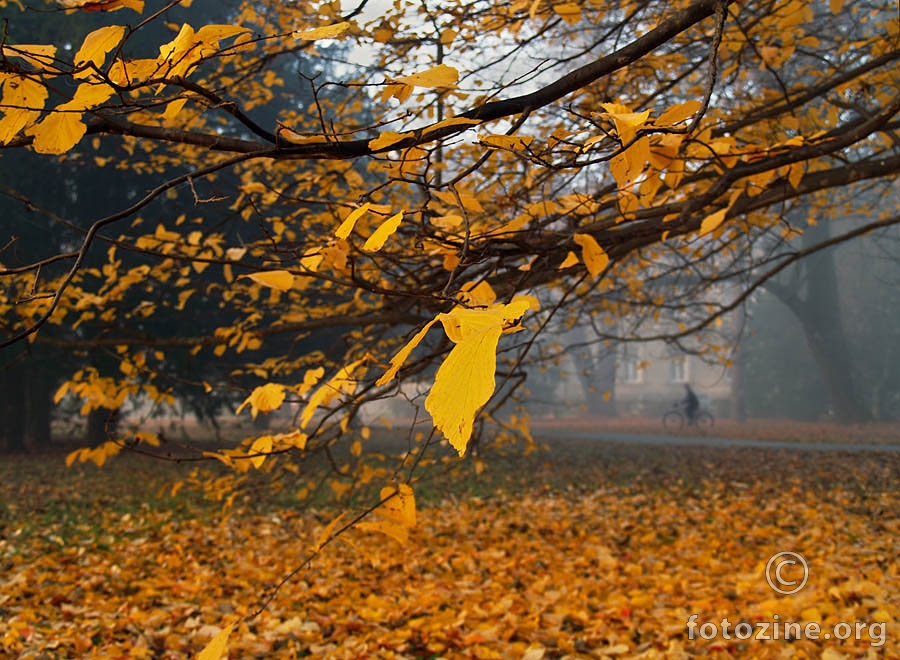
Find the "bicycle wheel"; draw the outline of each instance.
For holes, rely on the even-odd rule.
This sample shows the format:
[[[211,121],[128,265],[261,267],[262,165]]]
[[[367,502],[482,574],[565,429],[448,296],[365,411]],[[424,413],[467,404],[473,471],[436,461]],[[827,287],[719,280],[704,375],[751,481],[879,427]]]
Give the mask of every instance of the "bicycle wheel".
[[[696,422],[696,426],[701,430],[706,431],[711,429],[714,425],[714,419],[710,412],[702,411],[697,416]]]
[[[668,431],[678,431],[683,428],[685,421],[684,417],[678,410],[668,410],[663,416],[662,420],[664,428]]]

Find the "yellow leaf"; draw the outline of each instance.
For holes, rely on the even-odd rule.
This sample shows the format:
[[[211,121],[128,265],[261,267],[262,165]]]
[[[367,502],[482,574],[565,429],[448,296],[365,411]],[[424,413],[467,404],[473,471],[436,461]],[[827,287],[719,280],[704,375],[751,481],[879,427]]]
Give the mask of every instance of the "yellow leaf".
[[[558,270],[569,268],[579,263],[579,259],[575,253],[570,250],[563,262],[559,265]]]
[[[332,520],[330,522],[323,530],[320,534],[316,542],[312,547],[313,552],[319,552],[323,546],[331,537],[334,530],[340,522],[345,516],[347,512],[345,510]]]
[[[445,46],[449,46],[453,41],[458,34],[458,32],[451,28],[447,28],[442,31],[440,38],[440,43]]]
[[[378,514],[411,528],[416,526],[416,510],[414,492],[408,484],[400,484],[397,490],[389,486],[382,489],[379,496],[384,503],[375,510]]]
[[[654,125],[662,127],[667,127],[672,126],[692,117],[702,106],[701,102],[694,100],[690,100],[685,102],[671,106],[653,121]]]
[[[794,189],[798,188],[805,173],[804,162],[797,162],[792,164],[791,163],[788,179]]]
[[[124,61],[121,59],[116,59],[109,69],[109,78],[115,84],[124,86],[144,81],[160,72],[160,67],[156,59],[143,59]]]
[[[95,74],[95,69],[100,69],[104,64],[107,54],[119,44],[125,33],[125,26],[111,25],[93,31],[87,35],[75,56],[74,63],[77,68],[84,69],[75,73],[74,78],[85,78]]]
[[[167,104],[166,109],[162,115],[164,125],[169,126],[173,124],[174,120],[183,108],[187,101],[186,97],[185,98],[177,99]]]
[[[424,405],[432,417],[434,423],[461,456],[465,451],[472,432],[475,414],[490,398],[495,388],[496,350],[500,335],[506,330],[511,322],[518,321],[528,309],[539,309],[537,300],[531,296],[517,296],[511,303],[495,305],[487,309],[468,309],[457,307],[449,313],[438,315],[447,335],[456,345],[438,369],[433,385]]]
[[[463,207],[467,210],[480,213],[485,210],[478,200],[476,196],[472,193],[461,190],[457,190],[457,194],[450,190],[444,191],[432,190],[431,195],[448,205],[458,206],[461,201]],[[459,201],[456,198],[458,193]]]
[[[399,133],[391,131],[384,131],[376,138],[370,140],[368,144],[369,148],[375,151],[385,149],[404,140],[409,137],[413,137],[415,135],[411,132]]]
[[[10,141],[23,129],[37,120],[48,96],[48,92],[44,85],[32,79],[11,74],[0,73],[0,81],[3,85],[3,93],[0,105],[4,106],[4,115],[0,122],[0,143],[4,144]]]
[[[114,11],[124,8],[129,8],[139,13],[143,13],[144,0],[56,0],[57,4],[64,8],[69,9],[83,8],[87,11],[94,11],[101,10],[105,12]],[[186,6],[186,3],[181,3]]]
[[[445,128],[457,126],[472,126],[482,123],[478,120],[461,117],[455,117],[453,118],[445,119],[428,127],[428,133]]]
[[[350,452],[352,456],[357,457],[361,456],[363,448],[360,440],[355,440],[350,447]]]
[[[81,113],[72,113],[52,112],[39,123],[27,129],[26,134],[34,137],[32,147],[37,153],[52,154],[62,154],[73,148],[82,138],[86,132],[86,126],[81,120]]]
[[[196,41],[208,44],[217,48],[220,40],[251,32],[250,28],[231,24],[208,24],[197,30],[194,36]]]
[[[324,258],[324,254],[316,248],[313,249],[306,252],[300,261],[302,267],[310,271],[315,272],[318,268]]]
[[[18,44],[10,46],[11,45],[0,46],[0,55],[4,58],[13,57],[17,57],[32,65],[39,69],[51,69],[56,70],[53,61],[57,51],[57,47],[53,45],[29,44]]]
[[[398,78],[397,82],[412,86],[432,88],[437,87],[450,87],[455,85],[458,80],[458,70],[452,67],[442,64],[438,65],[425,71]]]
[[[438,317],[429,322],[391,359],[390,366],[380,378],[376,381],[376,385],[381,386],[393,379],[412,351],[422,340],[428,331],[438,320]]]
[[[461,287],[457,299],[464,304],[471,306],[481,306],[486,307],[496,302],[496,293],[487,281],[481,281],[477,283],[468,282]]]
[[[534,140],[534,136],[523,135],[523,136],[490,134],[480,137],[480,142],[486,146],[512,150],[521,149],[531,144]]]
[[[581,18],[581,7],[576,3],[562,3],[553,6],[553,9],[566,23],[571,25],[579,22]]]
[[[293,388],[299,396],[304,396],[321,378],[324,374],[324,367],[317,367],[312,369],[307,370],[304,376],[303,383]]]
[[[353,210],[341,224],[335,232],[335,236],[340,239],[346,239],[353,230],[356,223],[369,209],[371,204],[367,202],[361,206]]]
[[[269,452],[271,452],[273,444],[273,437],[270,435],[266,435],[258,438],[253,442],[249,451],[250,454],[261,454],[256,456],[252,456],[250,459],[251,464],[258,469],[262,466]],[[282,400],[283,398],[283,389],[282,391]]]
[[[830,12],[834,15],[838,15],[841,13],[843,6],[843,0],[830,0],[829,5]]]
[[[433,386],[426,400],[426,408],[433,418],[435,425],[447,438],[460,455],[464,454],[472,432],[475,414],[490,398],[495,388],[496,350],[502,328],[499,323],[489,323],[476,331],[469,329],[465,338],[460,340],[438,369]]]
[[[701,236],[709,233],[715,230],[724,222],[728,209],[726,208],[715,212],[709,215],[701,222],[700,233]]]
[[[256,387],[251,394],[239,407],[234,414],[238,415],[247,405],[251,405],[251,415],[255,419],[259,411],[268,412],[278,409],[282,404],[285,398],[285,386],[280,384],[272,383],[268,383],[264,385]]]
[[[84,448],[80,448],[71,452],[66,456],[65,463],[67,467],[71,467],[74,461],[80,459],[85,450]]]
[[[227,648],[227,642],[235,624],[229,624],[216,635],[197,656],[195,660],[221,660],[225,653]]]
[[[393,538],[402,544],[408,543],[408,528],[402,525],[389,520],[380,520],[378,521],[364,521],[357,524],[357,527],[362,530],[380,532]]]
[[[390,217],[381,224],[366,241],[363,247],[363,251],[376,252],[381,250],[387,240],[399,227],[404,213],[401,211]]]
[[[241,277],[248,278],[261,285],[283,291],[288,291],[293,287],[294,277],[288,270],[273,270],[271,271],[264,271],[248,274]]]
[[[295,36],[299,39],[312,41],[316,40],[336,38],[342,36],[348,31],[351,26],[349,22],[344,21],[334,24],[311,29],[309,30],[295,32]]]
[[[609,262],[609,258],[605,251],[597,242],[593,237],[587,234],[574,234],[574,240],[582,249],[582,258],[587,268],[593,278],[599,275],[607,266]]]
[[[81,83],[77,89],[71,100],[58,106],[55,110],[62,111],[81,111],[99,106],[111,97],[115,92],[114,88],[106,84]]]
[[[637,130],[645,125],[650,114],[649,110],[641,112],[630,112],[623,106],[619,104],[606,103],[601,105],[613,121],[620,140],[623,145],[627,144],[635,138]]]
[[[368,361],[365,357],[341,368],[335,376],[325,383],[317,388],[310,398],[300,416],[301,428],[305,428],[308,424],[319,405],[327,405],[342,394],[352,394],[355,390],[358,382],[353,376],[354,372]]]

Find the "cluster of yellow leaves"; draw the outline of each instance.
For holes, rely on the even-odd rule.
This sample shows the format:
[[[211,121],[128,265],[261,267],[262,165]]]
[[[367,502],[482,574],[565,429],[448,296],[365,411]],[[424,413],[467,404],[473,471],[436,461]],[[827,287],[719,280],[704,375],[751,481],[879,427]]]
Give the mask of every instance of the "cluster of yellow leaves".
[[[125,35],[125,26],[111,25],[94,30],[85,37],[73,60],[75,80],[82,80],[70,100],[57,105],[39,120],[49,95],[47,82],[37,75],[3,72],[0,77],[3,93],[0,99],[3,115],[0,119],[0,144],[8,143],[20,133],[33,138],[33,150],[46,154],[63,154],[76,146],[88,131],[83,115],[104,104],[119,92],[109,82],[124,87],[152,77],[162,79],[188,75],[203,59],[219,52],[221,40],[237,36],[236,44],[247,38],[248,28],[230,25],[208,25],[196,30],[185,23],[174,40],[161,46],[156,59],[126,61],[117,57],[106,72],[104,65],[110,53],[116,50]],[[56,75],[62,72],[54,62],[56,48],[51,45],[3,46],[3,57],[18,57],[36,68],[38,74]],[[106,11],[126,7],[142,12],[143,2],[117,0],[113,2],[71,2],[68,7],[86,9],[92,6]],[[163,119],[170,120],[184,105],[184,99],[169,104]]]
[[[406,546],[360,531],[345,532],[283,590],[257,619],[240,620],[264,588],[303,562],[309,547],[328,533],[329,514],[285,508],[199,515],[184,490],[174,505],[188,508],[181,517],[150,496],[148,504],[125,513],[99,503],[105,497],[141,500],[157,483],[148,483],[145,466],[123,466],[100,477],[82,467],[52,475],[32,464],[4,465],[0,491],[11,524],[1,540],[0,647],[14,656],[192,658],[205,647],[208,660],[228,657],[369,657],[473,659],[613,658],[651,660],[751,657],[766,660],[789,657],[821,660],[896,657],[900,651],[895,625],[900,615],[898,548],[898,493],[887,478],[898,466],[890,454],[851,462],[831,455],[812,463],[780,454],[771,462],[752,454],[696,452],[677,459],[695,467],[688,483],[672,467],[679,452],[609,455],[593,469],[577,453],[561,464],[546,456],[512,469],[513,478],[529,484],[519,495],[493,491],[488,498],[460,498],[420,510]],[[825,631],[840,621],[888,624],[883,646],[870,646],[871,639],[766,641],[688,639],[686,623],[692,613],[702,622],[745,621],[819,622]],[[811,566],[809,585],[795,596],[779,597],[763,578],[767,557],[786,548],[802,553]],[[571,470],[576,489],[559,492],[542,489],[543,479]],[[404,500],[380,511],[385,521],[412,515]],[[53,517],[32,510],[55,500],[64,512]],[[776,466],[806,464],[807,474],[791,477]],[[733,474],[733,468],[754,463],[748,474]],[[621,474],[637,475],[620,484]]]

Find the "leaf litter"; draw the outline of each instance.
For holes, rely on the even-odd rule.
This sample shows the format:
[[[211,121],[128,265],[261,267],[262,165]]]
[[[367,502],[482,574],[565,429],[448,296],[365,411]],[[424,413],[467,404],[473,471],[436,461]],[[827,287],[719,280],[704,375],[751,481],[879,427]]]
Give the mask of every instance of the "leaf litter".
[[[572,441],[547,453],[528,456],[483,456],[489,468],[481,474],[472,469],[416,489],[428,498],[405,545],[381,534],[354,529],[329,545],[254,618],[243,618],[283,576],[302,564],[337,511],[266,501],[224,510],[181,489],[177,497],[156,497],[169,472],[119,457],[101,471],[85,465],[65,471],[57,457],[6,462],[2,469],[2,539],[0,543],[0,650],[9,658],[190,658],[233,626],[225,658],[635,658],[670,660],[689,658],[853,658],[898,657],[896,622],[900,615],[898,491],[900,460],[893,454],[814,453],[748,449],[646,448]],[[692,613],[705,622],[815,621],[825,630],[839,622],[887,623],[885,645],[876,648],[869,637],[841,641],[689,639],[686,623]],[[810,566],[809,585],[794,596],[779,596],[768,587],[763,571],[768,557],[786,549],[802,554]]]

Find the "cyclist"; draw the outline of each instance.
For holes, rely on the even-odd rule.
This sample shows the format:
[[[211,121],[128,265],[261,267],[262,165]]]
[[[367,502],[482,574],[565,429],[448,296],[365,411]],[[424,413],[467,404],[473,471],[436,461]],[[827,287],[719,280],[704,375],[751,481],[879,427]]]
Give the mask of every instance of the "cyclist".
[[[683,401],[683,405],[689,426],[695,425],[697,420],[697,415],[699,411],[700,403],[697,396],[689,384],[685,383],[684,387],[686,391],[685,397]]]

